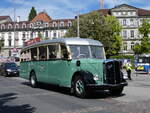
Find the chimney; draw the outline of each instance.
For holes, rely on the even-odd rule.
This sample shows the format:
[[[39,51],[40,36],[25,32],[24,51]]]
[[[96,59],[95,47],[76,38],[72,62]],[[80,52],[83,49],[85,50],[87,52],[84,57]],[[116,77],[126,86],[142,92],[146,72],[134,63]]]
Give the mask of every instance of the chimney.
[[[17,16],[17,22],[20,22],[20,16]]]

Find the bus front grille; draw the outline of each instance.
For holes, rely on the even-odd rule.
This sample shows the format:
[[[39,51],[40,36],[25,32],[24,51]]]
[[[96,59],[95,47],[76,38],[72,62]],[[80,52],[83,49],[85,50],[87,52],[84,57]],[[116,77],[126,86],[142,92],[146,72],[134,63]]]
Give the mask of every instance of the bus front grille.
[[[121,66],[119,61],[113,60],[115,61],[110,61],[103,64],[105,64],[104,68],[105,66],[104,71],[105,71],[104,74],[105,72],[104,76],[105,80],[104,78],[104,83],[111,84],[117,84],[121,83],[121,82],[123,78],[121,72]]]

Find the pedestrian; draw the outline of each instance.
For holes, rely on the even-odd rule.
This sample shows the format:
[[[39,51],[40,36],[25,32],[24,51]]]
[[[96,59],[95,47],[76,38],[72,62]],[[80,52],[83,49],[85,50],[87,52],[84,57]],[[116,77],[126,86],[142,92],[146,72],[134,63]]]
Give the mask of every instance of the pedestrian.
[[[126,68],[126,70],[128,77],[129,80],[132,80],[131,76],[132,66],[130,62],[130,60],[128,60],[125,66]]]

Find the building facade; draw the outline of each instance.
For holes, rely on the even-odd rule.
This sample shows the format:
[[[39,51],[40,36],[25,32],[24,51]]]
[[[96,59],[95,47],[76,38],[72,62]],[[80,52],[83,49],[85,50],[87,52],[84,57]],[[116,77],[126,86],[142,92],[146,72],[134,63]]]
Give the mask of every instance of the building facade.
[[[0,39],[3,40],[4,44],[4,46],[1,51],[1,57],[10,57],[15,56],[13,57],[18,57],[21,49],[26,41],[30,40],[34,38],[39,37],[43,39],[43,40],[46,39],[58,38],[64,37],[64,36],[67,31],[67,30],[72,24],[73,19],[62,19],[52,20],[51,17],[49,17],[47,13],[43,12],[41,12],[31,21],[19,21],[19,17],[18,17],[16,22],[8,21],[2,22],[0,25]]]
[[[120,34],[121,34],[121,35],[123,39],[122,50],[121,49],[120,53],[125,54],[133,54],[133,49],[134,45],[139,43],[142,41],[140,41],[142,37],[139,32],[138,30],[142,23],[142,20],[145,19],[150,19],[150,10],[147,10],[134,7],[126,4],[122,4],[122,5],[117,6],[111,9],[105,9],[97,10],[100,12],[106,15],[108,14],[109,15],[115,16],[118,20],[120,24],[121,24],[123,28]]]

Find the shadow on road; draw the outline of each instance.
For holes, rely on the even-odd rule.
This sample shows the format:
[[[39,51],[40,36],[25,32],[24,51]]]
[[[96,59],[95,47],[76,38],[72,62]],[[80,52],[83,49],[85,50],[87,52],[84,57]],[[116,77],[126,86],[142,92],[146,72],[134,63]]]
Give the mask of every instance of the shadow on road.
[[[33,113],[35,110],[35,108],[30,106],[29,104],[19,105],[11,105],[13,104],[9,105],[7,103],[12,101],[16,99],[17,99],[17,94],[15,93],[8,93],[6,94],[0,95],[0,113]]]
[[[50,91],[52,91],[58,93],[65,94],[63,95],[73,96],[70,92],[70,88],[60,87],[55,85],[47,84],[40,83],[38,88],[43,89]],[[90,95],[86,98],[89,99],[100,99],[111,98],[115,98],[120,97],[126,95],[124,94],[123,94],[115,96],[110,94],[109,91],[97,90],[99,91],[94,91],[90,93]],[[29,86],[30,88],[31,86],[29,82],[28,82],[24,82],[21,84]]]

